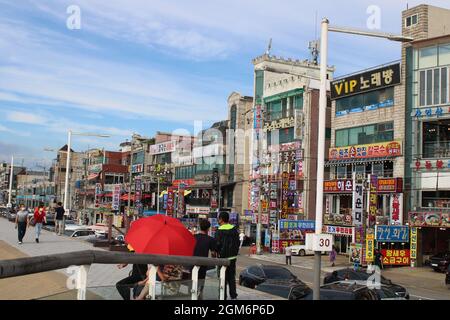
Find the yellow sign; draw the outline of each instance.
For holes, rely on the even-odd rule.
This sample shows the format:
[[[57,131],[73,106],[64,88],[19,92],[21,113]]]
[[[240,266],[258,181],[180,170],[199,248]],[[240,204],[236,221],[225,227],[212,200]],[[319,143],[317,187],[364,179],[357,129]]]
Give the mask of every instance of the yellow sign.
[[[410,259],[417,259],[417,228],[415,227],[411,227],[410,236]]]
[[[366,239],[366,260],[367,262],[371,262],[374,261],[374,243],[373,234],[369,235],[370,234],[367,234]]]

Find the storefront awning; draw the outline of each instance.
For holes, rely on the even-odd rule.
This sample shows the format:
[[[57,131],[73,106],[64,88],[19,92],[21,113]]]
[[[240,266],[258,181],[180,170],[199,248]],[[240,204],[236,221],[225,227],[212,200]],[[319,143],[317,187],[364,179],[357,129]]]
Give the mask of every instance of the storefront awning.
[[[391,161],[396,157],[380,157],[376,158],[356,159],[350,159],[330,160],[325,162],[325,167],[337,166],[349,164],[354,164],[376,162]]]

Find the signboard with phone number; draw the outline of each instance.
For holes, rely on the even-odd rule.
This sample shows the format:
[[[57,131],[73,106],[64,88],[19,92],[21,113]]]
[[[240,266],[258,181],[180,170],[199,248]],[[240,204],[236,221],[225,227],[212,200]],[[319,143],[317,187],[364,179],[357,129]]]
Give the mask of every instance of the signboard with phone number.
[[[409,242],[409,227],[405,226],[386,226],[378,225],[376,228],[376,240],[378,241],[401,242]]]

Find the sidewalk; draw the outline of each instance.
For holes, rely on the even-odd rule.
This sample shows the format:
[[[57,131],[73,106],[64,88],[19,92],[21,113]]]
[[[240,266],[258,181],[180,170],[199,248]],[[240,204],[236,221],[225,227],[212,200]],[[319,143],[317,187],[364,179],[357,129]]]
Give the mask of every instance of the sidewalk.
[[[17,232],[14,228],[14,224],[0,217],[0,260],[12,259],[29,256],[36,256],[86,250],[104,250],[92,246],[92,244],[83,241],[62,236],[58,236],[51,232],[43,230],[40,239],[40,243],[34,243],[34,228],[28,228],[22,246],[17,243]],[[27,300],[56,295],[53,299],[76,299],[76,291],[67,292],[66,282],[68,275],[65,269],[43,273],[4,279],[0,279],[0,300],[11,299]],[[118,281],[128,276],[132,266],[119,270],[115,265],[93,264],[90,269],[88,275],[88,287],[109,287],[104,289],[98,288],[88,291],[87,299],[119,299],[118,294],[113,288]],[[238,300],[270,300],[281,299],[271,295],[238,286]]]

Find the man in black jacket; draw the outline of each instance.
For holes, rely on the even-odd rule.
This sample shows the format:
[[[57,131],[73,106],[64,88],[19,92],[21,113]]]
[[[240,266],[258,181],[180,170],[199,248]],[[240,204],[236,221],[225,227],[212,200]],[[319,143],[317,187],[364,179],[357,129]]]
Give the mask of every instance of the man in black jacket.
[[[239,234],[235,226],[231,225],[229,222],[229,216],[228,212],[220,212],[218,219],[219,227],[216,233],[217,249],[220,258],[225,258],[230,260],[230,265],[227,267],[225,279],[226,283],[226,287],[228,286],[231,299],[233,300],[237,299],[236,284],[236,262],[240,243],[239,238]],[[225,287],[225,300],[227,297],[227,291]]]

